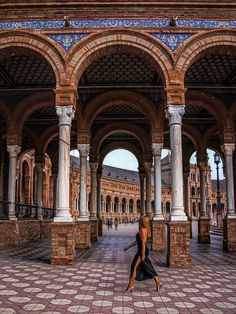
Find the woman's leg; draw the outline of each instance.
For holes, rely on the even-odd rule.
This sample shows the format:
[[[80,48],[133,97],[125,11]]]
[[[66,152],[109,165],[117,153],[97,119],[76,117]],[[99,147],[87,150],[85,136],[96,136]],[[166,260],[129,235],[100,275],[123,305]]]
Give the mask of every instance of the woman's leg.
[[[154,276],[153,278],[155,282],[157,290],[157,291],[161,289],[160,288],[162,287],[162,284],[158,277],[159,276]]]
[[[127,291],[129,291],[133,289],[135,278],[136,278],[137,268],[141,261],[141,259],[139,256],[135,264],[133,272],[130,278],[128,286],[126,290]]]

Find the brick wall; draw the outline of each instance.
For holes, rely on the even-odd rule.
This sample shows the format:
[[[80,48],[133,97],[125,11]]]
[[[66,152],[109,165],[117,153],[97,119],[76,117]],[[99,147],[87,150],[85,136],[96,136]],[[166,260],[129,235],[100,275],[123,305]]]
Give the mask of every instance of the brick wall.
[[[40,240],[40,239],[50,237],[51,222],[33,221],[0,221],[0,236],[1,240],[0,245],[0,249],[7,248],[13,246],[17,246],[23,244]]]

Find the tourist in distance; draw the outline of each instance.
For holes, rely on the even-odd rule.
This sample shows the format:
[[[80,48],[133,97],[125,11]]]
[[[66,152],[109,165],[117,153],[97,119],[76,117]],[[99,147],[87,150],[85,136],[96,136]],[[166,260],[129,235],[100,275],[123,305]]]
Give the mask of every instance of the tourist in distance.
[[[149,220],[147,216],[141,216],[139,223],[139,231],[136,235],[136,240],[124,248],[124,252],[136,245],[138,246],[138,250],[132,262],[131,266],[131,270],[129,283],[126,292],[131,292],[134,288],[134,280],[141,281],[148,279],[154,279],[156,286],[158,292],[161,289],[162,285],[154,268],[148,256],[149,255],[149,251],[146,245],[147,240],[151,235],[150,225]]]

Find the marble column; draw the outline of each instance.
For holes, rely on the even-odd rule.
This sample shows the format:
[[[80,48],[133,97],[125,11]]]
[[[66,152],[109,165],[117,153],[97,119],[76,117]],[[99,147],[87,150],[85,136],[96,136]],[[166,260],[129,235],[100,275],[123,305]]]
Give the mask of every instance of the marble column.
[[[100,219],[101,217],[101,178],[102,174],[101,173],[97,173],[96,175],[97,181],[97,218]]]
[[[166,114],[169,120],[170,132],[171,159],[171,177],[172,199],[172,204],[170,220],[173,221],[187,221],[187,217],[184,211],[183,200],[183,176],[182,153],[182,132],[181,134],[182,117],[184,114],[184,106],[180,105],[168,105],[167,107]]]
[[[145,173],[141,172],[139,172],[140,184],[140,208],[141,216],[144,215],[145,215],[145,205],[144,190],[144,185]]]
[[[91,209],[90,218],[92,220],[97,220],[97,173],[98,163],[90,163],[91,175],[91,192],[90,209]]]
[[[233,152],[235,148],[235,144],[224,144],[223,147],[222,146],[225,158],[226,174],[226,181],[227,201],[227,217],[229,217],[236,218],[235,208],[234,189],[234,176],[233,159]]]
[[[87,159],[90,147],[89,144],[78,144],[78,148],[80,155],[80,207],[79,212],[80,210],[79,216],[79,220],[85,221],[89,220],[87,204]]]
[[[52,175],[53,179],[53,207],[54,209],[57,208],[57,202],[58,204],[57,199],[58,196],[57,191],[58,180],[58,175],[57,173],[53,173]]]
[[[16,191],[16,169],[17,157],[19,153],[21,148],[17,145],[7,145],[7,150],[9,154],[9,167],[8,186],[8,203],[9,201],[8,210],[8,214],[9,220],[17,220],[15,213],[15,209]]]
[[[206,182],[205,178],[206,172],[206,166],[207,166],[205,161],[200,161],[202,162],[198,162],[198,166],[200,175],[200,197],[201,205],[200,212],[200,216],[206,217],[207,216],[206,205]]]
[[[57,114],[59,118],[59,150],[58,173],[58,204],[56,216],[54,219],[55,222],[72,222],[73,220],[70,213],[70,146],[71,128],[72,120],[74,117],[74,110],[72,106],[56,106]]]
[[[146,214],[149,219],[153,218],[152,217],[151,206],[151,175],[152,163],[150,162],[146,162],[143,164],[145,164],[146,182]]]
[[[42,206],[43,188],[43,173],[44,163],[40,162],[36,162],[35,166],[36,170],[37,178],[36,194],[37,196],[36,200],[37,208],[37,219],[39,220],[43,220],[42,210]]]
[[[162,213],[161,203],[162,201],[162,195],[161,176],[161,153],[163,146],[163,144],[161,143],[153,143],[152,146],[152,150],[154,158],[154,185],[155,205],[155,210],[153,219],[156,220],[164,220],[164,217]]]

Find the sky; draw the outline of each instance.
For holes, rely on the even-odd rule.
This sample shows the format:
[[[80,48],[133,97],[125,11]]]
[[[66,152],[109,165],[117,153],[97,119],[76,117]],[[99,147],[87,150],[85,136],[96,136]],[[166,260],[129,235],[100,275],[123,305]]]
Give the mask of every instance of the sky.
[[[107,165],[120,168],[137,171],[138,167],[138,163],[136,158],[133,154],[126,150],[122,149],[118,149],[111,152],[106,156],[104,160],[104,164]],[[209,159],[209,163],[211,167],[212,171],[212,179],[216,179],[216,166],[214,163],[214,151],[210,150],[207,150],[208,155]],[[224,179],[222,168],[222,160],[219,165],[219,169],[220,169],[219,173],[220,179]],[[195,152],[191,157],[190,162],[193,164],[197,163],[196,162]],[[162,158],[166,156],[167,155],[169,151],[163,148],[162,153]],[[77,156],[78,156],[78,152],[72,152],[72,155]]]

